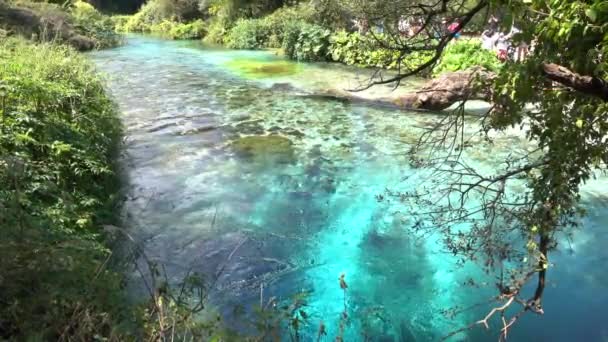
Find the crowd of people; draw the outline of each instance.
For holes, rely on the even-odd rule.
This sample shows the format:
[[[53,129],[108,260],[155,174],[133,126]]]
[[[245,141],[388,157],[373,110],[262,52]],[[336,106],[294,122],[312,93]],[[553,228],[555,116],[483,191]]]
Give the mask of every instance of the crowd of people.
[[[514,36],[522,32],[517,27],[512,26],[509,33],[504,33],[499,30],[498,20],[495,16],[491,16],[488,23],[488,28],[482,32],[481,36],[482,46],[485,49],[496,52],[498,58],[502,61],[510,59],[517,61],[523,61],[529,53],[529,45],[521,40],[514,44]]]
[[[524,41],[518,41],[514,43],[516,35],[522,32],[514,26],[508,33],[501,32],[500,28],[499,19],[493,15],[488,19],[487,28],[481,33],[482,48],[496,53],[497,58],[503,61],[510,60],[523,61],[529,53],[530,47]],[[401,16],[397,23],[397,27],[399,34],[403,37],[413,37],[419,34],[424,28],[424,23],[422,19],[418,18],[408,18]],[[436,31],[436,38],[440,38],[446,34],[453,34],[455,39],[461,38],[461,24],[458,19],[450,21],[446,18],[442,18],[441,25]],[[367,19],[353,19],[354,28],[361,34],[367,34],[371,28]],[[384,23],[373,23],[373,27],[377,33],[384,33]]]

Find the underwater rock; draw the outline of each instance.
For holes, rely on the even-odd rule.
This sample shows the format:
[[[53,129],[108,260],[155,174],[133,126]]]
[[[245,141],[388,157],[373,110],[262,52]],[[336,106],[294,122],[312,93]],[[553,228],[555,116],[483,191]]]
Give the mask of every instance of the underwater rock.
[[[289,83],[274,83],[270,89],[270,90],[274,91],[289,92],[294,91],[298,91],[298,89]]]
[[[301,138],[305,137],[305,134],[300,131],[301,130],[293,129],[288,129],[283,132],[287,135],[293,136],[293,137],[297,138]]]
[[[241,122],[235,125],[235,129],[239,132],[243,134],[247,134],[250,135],[254,134],[257,135],[261,135],[265,133],[265,129],[259,124],[260,120],[257,120],[253,121],[249,121]]]
[[[281,163],[290,163],[295,161],[295,155],[292,141],[285,137],[278,135],[271,135],[265,136],[258,135],[254,136],[250,136],[242,137],[234,141],[231,146],[237,155],[244,158],[249,158],[260,161],[265,161],[269,160]]]

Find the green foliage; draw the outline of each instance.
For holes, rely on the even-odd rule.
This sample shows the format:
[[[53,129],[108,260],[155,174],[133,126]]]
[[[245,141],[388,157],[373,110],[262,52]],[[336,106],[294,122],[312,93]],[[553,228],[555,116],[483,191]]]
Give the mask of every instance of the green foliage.
[[[327,60],[330,46],[330,38],[331,34],[330,30],[320,26],[303,22],[294,22],[286,28],[283,41],[283,49],[287,57],[299,61],[322,61]]]
[[[206,42],[220,44],[225,43],[226,36],[235,24],[241,19],[248,19],[259,18],[282,6],[287,1],[277,0],[265,0],[261,1],[241,0],[200,0],[199,7],[202,12],[203,16],[210,16],[209,32],[205,39]],[[244,44],[232,43],[236,45],[247,46]],[[233,42],[239,40],[233,37]]]
[[[271,14],[262,18],[256,19],[242,19],[238,20],[235,26],[231,29],[223,42],[230,48],[243,49],[276,48],[281,48],[287,31],[290,26],[298,25],[312,20],[313,15],[311,8],[308,4],[297,6],[280,8]]]
[[[444,51],[438,65],[434,68],[433,73],[436,75],[446,72],[451,72],[465,70],[475,66],[480,66],[494,72],[498,71],[502,65],[494,52],[482,48],[481,43],[478,39],[459,39],[447,47]]]
[[[115,178],[111,167],[120,129],[114,106],[105,94],[102,83],[93,72],[93,67],[80,56],[69,49],[49,45],[33,46],[17,40],[8,40],[1,44],[0,75],[3,89],[2,104],[3,129],[0,142],[3,156],[16,156],[23,169],[20,191],[29,199],[20,204],[33,221],[56,231],[71,232],[86,230],[92,227],[108,199],[108,190],[115,188]]]
[[[182,22],[177,19],[186,13],[190,13],[190,11],[178,11],[179,7],[176,8],[166,5],[164,1],[150,1],[143,6],[139,12],[131,16],[114,16],[112,19],[115,31],[120,32],[149,33],[177,40],[200,39],[206,35],[207,31],[207,25],[202,19],[198,19],[187,22]]]
[[[206,25],[202,20],[198,20],[188,23],[182,23],[166,20],[165,20],[157,24],[152,25],[148,28],[149,32],[160,36],[164,36],[172,39],[181,40],[201,39],[205,36],[206,30]]]
[[[92,64],[69,48],[51,44],[33,45],[21,40],[11,39],[0,41],[0,183],[0,257],[3,261],[0,265],[0,331],[21,340],[28,338],[55,340],[66,331],[91,341],[95,334],[113,335],[118,326],[108,314],[122,310],[119,276],[101,267],[110,254],[98,240],[101,225],[110,221],[117,198],[118,182],[114,165],[121,129],[114,104],[105,94],[102,81],[95,75]]]
[[[91,5],[83,1],[75,1],[69,11],[71,15],[72,21],[75,27],[80,33],[92,38],[97,42],[97,48],[105,48],[120,45],[122,41],[122,37],[115,32],[114,27],[114,22],[111,17],[104,15],[99,12]]]
[[[237,49],[257,49],[265,47],[268,41],[270,28],[265,20],[261,19],[240,19],[236,24],[229,32],[224,42],[227,47]]]
[[[11,1],[8,5],[0,2],[0,14],[3,18],[0,27],[12,34],[17,34],[29,39],[40,41],[52,41],[69,44],[80,50],[89,50],[95,48],[104,48],[119,45],[123,38],[113,30],[113,22],[111,18],[102,14],[86,2],[78,0],[62,2],[63,5],[49,2],[37,2],[28,0]]]
[[[153,31],[155,25],[161,25],[160,27],[165,28],[161,24],[166,22],[173,23],[180,23],[184,21],[188,21],[197,17],[199,13],[198,12],[197,2],[193,0],[180,0],[176,1],[168,0],[151,0],[144,4],[136,14],[127,17],[121,16],[115,19],[116,30],[120,32],[141,32],[148,33]],[[165,31],[169,35],[169,30],[176,25],[172,25]]]
[[[184,40],[187,39],[200,39],[204,37],[206,33],[206,25],[204,21],[199,19],[192,22],[186,23],[177,23],[169,30],[169,34],[172,39]]]
[[[374,38],[356,33],[349,33],[345,31],[341,31],[332,35],[331,40],[330,54],[333,61],[343,63],[349,65],[355,65],[365,67],[373,67],[391,69],[414,67],[428,61],[430,54],[420,52],[411,54],[402,60],[399,58],[400,52],[395,49],[389,49],[380,45],[378,40],[384,40],[384,44],[390,46],[389,40],[382,35],[378,35]]]
[[[153,1],[149,1],[141,7],[141,9],[135,14],[131,16],[122,16],[118,18],[119,20],[115,21],[117,32],[150,32],[150,26],[157,24],[168,18],[159,10],[157,2]]]

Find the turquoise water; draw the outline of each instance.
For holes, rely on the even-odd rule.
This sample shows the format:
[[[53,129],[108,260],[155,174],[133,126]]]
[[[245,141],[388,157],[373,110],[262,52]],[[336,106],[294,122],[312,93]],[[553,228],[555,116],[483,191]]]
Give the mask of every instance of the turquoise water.
[[[365,80],[366,73],[337,65],[319,64],[312,65],[288,63],[268,52],[230,51],[205,47],[198,44],[134,37],[123,47],[91,54],[100,69],[109,75],[109,87],[120,106],[127,131],[124,161],[129,186],[124,210],[130,230],[144,246],[148,255],[165,264],[170,277],[177,280],[191,270],[202,273],[215,284],[209,299],[228,324],[244,330],[243,321],[232,314],[235,304],[250,308],[259,303],[262,286],[264,302],[273,297],[285,299],[298,292],[308,292],[309,324],[304,327],[304,340],[314,340],[320,320],[327,326],[329,342],[336,336],[345,299],[337,278],[344,272],[349,286],[346,299],[349,317],[344,341],[410,341],[433,341],[455,329],[481,318],[488,310],[488,306],[470,310],[454,318],[443,316],[442,311],[456,306],[467,307],[496,295],[493,277],[484,276],[474,264],[456,267],[456,260],[442,251],[437,235],[421,240],[407,232],[414,223],[407,206],[395,200],[377,200],[386,190],[409,191],[424,183],[427,173],[410,167],[406,153],[423,128],[438,120],[438,115],[411,113],[304,95],[309,92],[346,88]],[[600,341],[608,338],[603,318],[608,315],[608,277],[604,271],[608,253],[601,242],[607,239],[608,205],[605,182],[602,178],[585,187],[584,196],[589,212],[582,231],[553,255],[545,301],[545,317],[525,316],[509,335],[513,341]],[[466,156],[475,167],[490,173],[507,152],[525,151],[529,148],[516,132],[497,136],[495,145],[480,143]],[[488,333],[479,327],[454,340],[496,340],[497,330]],[[479,280],[480,288],[465,284],[472,276]]]

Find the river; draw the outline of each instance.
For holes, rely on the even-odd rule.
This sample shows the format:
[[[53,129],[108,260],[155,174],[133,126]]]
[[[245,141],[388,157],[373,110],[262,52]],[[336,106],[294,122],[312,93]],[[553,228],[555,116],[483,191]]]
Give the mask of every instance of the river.
[[[423,128],[435,122],[439,116],[379,108],[327,98],[301,96],[302,92],[355,86],[366,79],[363,71],[332,64],[299,64],[285,61],[269,52],[224,50],[204,46],[197,42],[176,42],[144,37],[130,37],[124,47],[92,53],[91,57],[108,78],[108,87],[119,105],[126,131],[123,165],[129,180],[124,212],[130,233],[145,247],[147,255],[165,265],[170,279],[178,279],[190,271],[202,273],[214,287],[208,299],[229,325],[245,330],[244,324],[231,313],[237,304],[248,309],[260,303],[272,297],[284,299],[302,291],[307,293],[309,324],[303,328],[305,340],[313,340],[321,320],[327,326],[329,342],[336,336],[345,299],[337,278],[343,273],[348,284],[346,303],[350,317],[344,341],[364,340],[363,333],[375,341],[431,341],[482,317],[489,307],[473,309],[453,318],[440,313],[454,306],[466,307],[497,294],[491,278],[485,279],[476,266],[455,267],[455,260],[443,252],[436,236],[420,241],[407,232],[414,221],[399,201],[378,200],[389,190],[407,191],[419,184],[420,172],[410,166],[406,153]],[[608,240],[608,201],[605,180],[600,179],[585,187],[583,196],[588,212],[582,231],[576,233],[573,242],[553,253],[543,317],[526,315],[509,334],[512,341],[608,341],[608,329],[603,318],[608,317],[608,276],[605,271],[608,252],[602,242]],[[508,151],[525,150],[528,146],[514,134],[504,134],[493,145],[481,144],[468,158],[482,169],[491,170]],[[493,331],[486,332],[480,326],[460,338],[475,341],[495,340],[500,323],[494,320]],[[464,284],[473,276],[487,283],[479,288]]]

